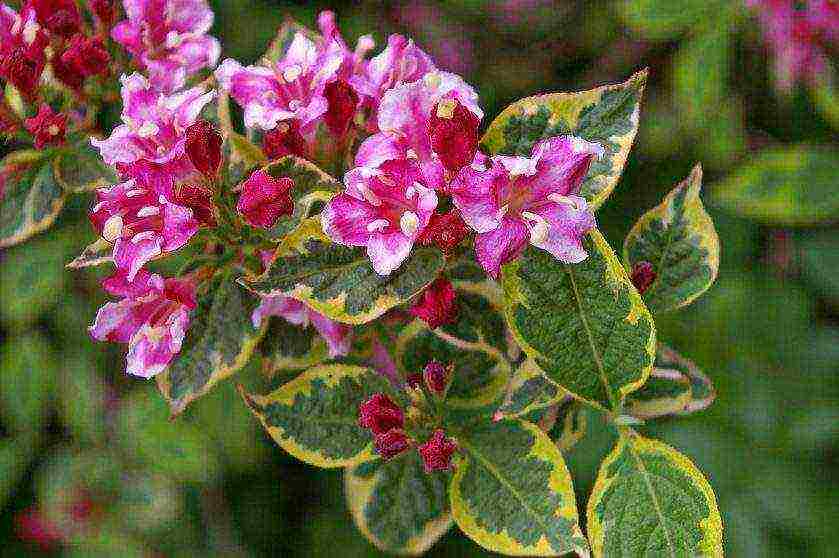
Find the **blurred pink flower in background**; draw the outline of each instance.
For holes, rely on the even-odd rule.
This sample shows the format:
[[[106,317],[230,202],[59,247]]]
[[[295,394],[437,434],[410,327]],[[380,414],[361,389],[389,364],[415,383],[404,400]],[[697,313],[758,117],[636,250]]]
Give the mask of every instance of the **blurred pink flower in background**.
[[[398,22],[404,24],[409,30],[411,35],[417,36],[426,49],[441,69],[461,74],[466,74],[472,71],[475,65],[474,54],[471,40],[465,36],[465,29],[460,25],[453,23],[440,8],[430,3],[418,2],[412,2],[400,8],[397,17]]]

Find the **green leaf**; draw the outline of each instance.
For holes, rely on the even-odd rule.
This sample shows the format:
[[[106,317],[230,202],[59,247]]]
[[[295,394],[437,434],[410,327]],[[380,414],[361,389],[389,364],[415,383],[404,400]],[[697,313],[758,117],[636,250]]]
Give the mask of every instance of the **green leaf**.
[[[515,418],[533,411],[549,407],[563,401],[566,396],[565,392],[545,376],[543,372],[532,359],[527,358],[521,364],[513,375],[507,387],[505,400],[496,412],[495,417]]]
[[[716,398],[716,391],[713,384],[706,374],[701,371],[695,363],[663,344],[659,342],[653,373],[657,370],[666,370],[679,372],[689,381],[691,388],[691,395],[690,399],[683,408],[678,410],[675,414],[682,415],[691,414],[708,408]]]
[[[715,186],[712,192],[714,201],[727,210],[744,217],[768,224],[789,226],[808,225],[834,219],[839,211],[839,190],[835,186],[835,170],[839,164],[839,159],[834,150],[793,146],[768,149],[760,153],[726,179]]]
[[[642,295],[648,308],[655,314],[674,310],[689,304],[710,288],[718,274],[720,255],[719,239],[712,220],[704,208],[700,196],[702,169],[698,164],[688,177],[666,196],[663,202],[643,215],[631,229],[624,242],[624,261],[631,271],[638,262],[650,262],[656,275],[655,280]]]
[[[3,344],[0,361],[4,364],[0,376],[0,414],[6,427],[13,432],[24,433],[38,430],[47,417],[47,408],[51,401],[58,365],[46,340],[36,333],[14,336],[9,342]]]
[[[508,555],[527,556],[554,556],[578,550],[585,555],[587,546],[579,527],[573,486],[562,456],[556,446],[536,425],[516,419],[480,423],[475,430],[458,433],[456,437],[460,450],[449,490],[453,518],[464,533],[486,549]]]
[[[356,366],[330,364],[313,367],[267,396],[262,396],[248,393],[240,386],[240,392],[245,402],[279,446],[298,459],[319,467],[341,467],[354,465],[373,458],[372,439],[369,431],[358,425],[358,406],[377,392],[386,392],[390,387],[385,379],[370,369]]]
[[[15,245],[49,228],[54,222],[64,205],[66,194],[57,180],[52,156],[30,150],[11,153],[0,162],[0,173],[4,174],[5,192],[0,201],[0,248]]]
[[[14,492],[18,483],[27,471],[31,460],[35,455],[37,447],[35,441],[36,433],[32,432],[12,438],[6,438],[0,439],[0,507],[5,507],[8,499]]]
[[[229,180],[234,183],[238,182],[249,176],[251,171],[266,164],[267,158],[260,147],[254,144],[244,136],[230,129],[226,134],[227,144],[229,151],[229,169],[230,173]]]
[[[289,178],[293,180],[295,186],[291,192],[294,203],[294,212],[289,216],[280,218],[276,224],[269,230],[269,235],[275,239],[280,239],[300,225],[302,221],[319,213],[325,203],[336,193],[342,189],[342,184],[312,163],[304,159],[293,155],[289,155],[267,165],[263,170],[274,178]]]
[[[577,397],[601,408],[619,409],[622,398],[643,385],[652,367],[655,354],[655,327],[651,316],[613,251],[599,231],[594,230],[584,238],[583,245],[589,255],[582,263],[571,265],[563,264],[545,251],[529,248],[516,260],[505,265],[502,270],[502,282],[507,302],[506,317],[515,338],[524,351],[543,370],[547,377]]]
[[[666,444],[630,433],[623,432],[616,446],[602,464],[588,504],[587,517],[587,529],[594,557],[635,558],[639,556],[698,557],[722,557],[722,522],[714,494],[707,480],[690,460]]]
[[[95,241],[87,246],[79,256],[65,266],[68,269],[80,269],[88,267],[96,266],[113,261],[112,251],[114,246],[109,242],[100,237]]]
[[[836,72],[829,64],[825,70],[814,82],[809,84],[809,92],[815,108],[825,121],[829,123],[835,130],[839,130],[839,87],[837,87],[837,79]]]
[[[599,207],[614,189],[621,175],[638,128],[640,104],[647,77],[647,70],[635,74],[623,84],[603,86],[587,91],[572,93],[554,93],[525,98],[510,105],[491,123],[482,140],[482,145],[490,154],[500,153],[513,155],[530,156],[534,144],[544,138],[571,134],[599,144],[606,150],[606,155],[593,163],[582,186],[581,194],[595,208]]]
[[[555,424],[548,432],[548,435],[553,441],[561,452],[566,452],[573,448],[585,435],[587,427],[587,416],[585,410],[584,405],[568,396],[563,402],[558,405]]]
[[[823,295],[835,301],[839,300],[839,276],[836,272],[839,267],[839,252],[836,248],[839,244],[839,232],[835,228],[817,231],[808,231],[796,244],[800,250],[800,263],[802,276]]]
[[[281,318],[274,317],[270,320],[267,332],[259,346],[259,352],[264,356],[263,371],[267,377],[272,377],[279,372],[285,371],[302,370],[324,362],[329,359],[328,348],[326,343],[313,327],[303,327],[292,324]]]
[[[720,10],[725,8],[727,3],[723,0],[625,0],[616,4],[619,12],[629,29],[646,40],[663,40],[675,37],[715,14],[719,14]]]
[[[286,237],[278,249],[277,257],[267,271],[256,280],[241,281],[244,286],[260,295],[286,295],[302,301],[315,310],[336,321],[352,324],[366,323],[380,316],[392,308],[407,301],[421,291],[437,277],[445,262],[442,253],[437,249],[415,247],[408,259],[389,276],[380,276],[374,271],[364,250],[332,244],[322,231],[319,218],[312,218],[303,222],[300,227]]]
[[[267,326],[255,329],[251,321],[252,313],[259,301],[237,285],[236,278],[241,272],[234,269],[220,271],[212,279],[204,292],[199,295],[197,308],[192,314],[192,320],[180,352],[165,372],[157,377],[159,389],[170,404],[173,415],[179,414],[193,401],[209,391],[214,385],[228,377],[246,365],[254,349],[264,333]]]
[[[422,555],[450,528],[452,523],[447,492],[448,476],[445,472],[425,473],[418,451],[408,451],[388,461],[378,460],[347,468],[344,474],[346,499],[353,518],[358,528],[372,544],[383,551],[403,555]]]
[[[677,413],[684,409],[692,400],[690,379],[678,371],[671,369],[654,367],[649,378],[642,388],[628,396],[626,400],[626,413],[641,419],[650,419]]]
[[[105,164],[97,150],[86,139],[76,145],[61,149],[58,153],[55,160],[55,180],[69,193],[76,193],[89,192],[101,187],[119,182],[119,178],[113,168]]]

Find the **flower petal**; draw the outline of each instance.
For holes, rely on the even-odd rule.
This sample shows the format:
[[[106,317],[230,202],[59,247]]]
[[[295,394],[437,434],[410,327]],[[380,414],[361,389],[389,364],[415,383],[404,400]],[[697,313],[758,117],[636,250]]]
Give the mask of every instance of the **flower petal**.
[[[508,216],[504,218],[497,229],[476,235],[475,248],[477,258],[482,267],[493,279],[497,279],[502,265],[518,257],[526,246],[529,236],[528,228],[521,219]]]
[[[367,244],[367,252],[373,267],[377,274],[384,276],[389,275],[403,263],[410,253],[413,245],[413,240],[400,232],[395,232],[391,233],[373,233],[370,238]]]
[[[547,225],[546,234],[531,235],[531,242],[534,246],[547,251],[559,260],[565,263],[578,263],[586,259],[588,255],[582,246],[581,241],[584,235],[596,226],[595,217],[583,198],[576,196],[568,197],[575,204],[557,203],[548,203],[532,212],[542,218]]]

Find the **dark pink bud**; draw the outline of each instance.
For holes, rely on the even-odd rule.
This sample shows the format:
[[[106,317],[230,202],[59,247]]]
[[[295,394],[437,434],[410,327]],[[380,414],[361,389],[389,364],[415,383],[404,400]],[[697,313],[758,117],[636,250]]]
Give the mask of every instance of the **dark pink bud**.
[[[44,551],[48,551],[58,542],[62,540],[63,535],[56,525],[47,520],[38,508],[33,506],[18,513],[15,517],[15,529],[19,539],[35,543]]]
[[[416,389],[420,388],[423,382],[423,375],[419,373],[409,374],[406,380],[407,385],[412,389]]]
[[[217,176],[221,165],[222,157],[222,137],[213,125],[204,120],[198,120],[186,129],[186,135],[185,150],[190,160],[198,171],[210,179]]]
[[[88,77],[107,73],[110,60],[110,55],[99,38],[87,37],[80,33],[73,36],[67,49],[61,56],[62,63],[82,77]]]
[[[432,149],[439,157],[444,167],[453,174],[466,165],[471,163],[477,150],[479,118],[456,99],[442,99],[432,112],[429,122],[429,133]]]
[[[451,378],[451,368],[447,367],[436,361],[430,361],[425,367],[423,373],[423,378],[428,389],[433,393],[440,395],[444,394],[448,387],[449,382]]]
[[[39,81],[44,68],[44,61],[41,57],[32,55],[23,48],[17,48],[12,50],[0,58],[0,75],[13,85],[26,97],[31,99],[37,90]]]
[[[247,222],[253,226],[267,229],[274,225],[280,216],[289,215],[293,212],[294,204],[290,192],[294,186],[294,182],[288,177],[274,178],[261,169],[251,175],[243,184],[241,195],[237,204],[237,209]]]
[[[436,429],[429,440],[417,447],[423,462],[426,473],[437,471],[449,470],[451,467],[451,460],[453,455],[457,449],[457,445],[454,440],[445,436],[445,432],[441,429]]]
[[[359,406],[359,425],[364,428],[368,428],[377,436],[393,429],[401,428],[404,424],[404,415],[402,409],[397,406],[388,396],[382,393],[377,393]]]
[[[458,313],[458,308],[455,301],[456,297],[454,288],[450,282],[443,278],[439,278],[429,285],[410,309],[410,313],[426,322],[432,330],[442,325],[455,323]]]
[[[115,21],[115,11],[112,0],[89,0],[88,5],[89,9],[102,24],[108,27]]]
[[[60,145],[64,143],[65,137],[67,119],[67,115],[54,113],[51,107],[46,104],[42,104],[37,115],[25,121],[26,128],[33,136],[36,149],[41,150],[48,145]]]
[[[398,455],[408,449],[411,444],[410,440],[402,430],[396,429],[392,429],[384,433],[375,436],[374,445],[377,453],[385,459],[390,459]]]
[[[330,83],[325,87],[324,96],[328,103],[328,109],[324,116],[324,121],[331,132],[336,136],[340,136],[346,133],[347,129],[355,114],[359,99],[357,94],[344,80],[337,80]]]
[[[57,56],[52,59],[52,66],[54,75],[65,85],[70,88],[77,91],[81,90],[84,83],[85,76],[80,73],[75,66],[65,63],[62,56]]]
[[[79,31],[81,23],[81,16],[74,0],[30,0],[28,4],[35,12],[38,22],[51,32],[65,37],[69,37]]]
[[[201,185],[190,182],[184,182],[175,185],[172,191],[172,197],[171,201],[176,204],[192,209],[194,217],[202,224],[211,227],[215,227],[217,223],[215,218],[214,207],[212,200],[213,195],[211,191],[205,188]]]
[[[423,245],[436,245],[443,253],[448,253],[463,241],[469,233],[469,229],[456,209],[444,214],[433,214],[428,224],[418,238],[418,242]]]
[[[640,294],[644,294],[654,282],[657,277],[657,273],[655,272],[651,263],[647,261],[642,261],[637,263],[636,263],[632,270],[631,277],[632,282]]]
[[[273,160],[289,155],[294,155],[305,158],[307,153],[307,145],[305,140],[299,130],[299,123],[296,121],[281,122],[272,130],[263,135],[263,149],[268,159]]]

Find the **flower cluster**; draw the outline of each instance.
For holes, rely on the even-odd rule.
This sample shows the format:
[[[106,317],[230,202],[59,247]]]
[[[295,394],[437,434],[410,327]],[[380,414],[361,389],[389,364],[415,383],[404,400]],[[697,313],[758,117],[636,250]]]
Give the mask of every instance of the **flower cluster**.
[[[775,57],[776,78],[781,89],[789,91],[796,82],[811,81],[826,70],[830,49],[839,45],[839,4],[833,0],[747,0],[747,5],[757,9],[766,40],[770,46]]]

